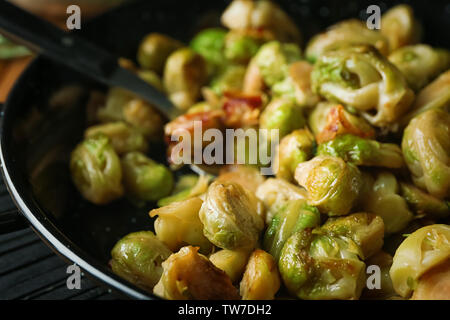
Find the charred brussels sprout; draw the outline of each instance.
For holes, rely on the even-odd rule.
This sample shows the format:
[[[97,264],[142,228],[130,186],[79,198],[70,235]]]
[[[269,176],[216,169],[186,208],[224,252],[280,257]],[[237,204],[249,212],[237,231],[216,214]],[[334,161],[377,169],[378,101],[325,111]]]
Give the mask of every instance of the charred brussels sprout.
[[[71,154],[70,163],[70,169],[73,181],[75,185],[84,198],[95,204],[102,205],[109,203],[121,197],[124,192],[121,182],[122,178],[122,170],[120,164],[120,160],[109,140],[107,136],[100,134],[94,137],[88,138],[79,144]]]
[[[350,163],[346,163],[340,158],[328,156],[318,156],[307,162],[301,163],[297,166],[295,177],[296,181],[308,191],[308,204],[318,207],[321,212],[332,216],[347,215],[355,204],[358,198],[362,184],[362,177],[360,172],[356,166]]]
[[[168,195],[172,190],[174,182],[173,181],[173,176],[170,170],[163,165],[159,164],[147,157],[143,154],[138,152],[132,152],[125,155],[122,159],[123,182],[127,193],[134,199],[146,201],[156,201]]]
[[[114,273],[136,285],[150,292],[159,280],[163,271],[162,266],[162,262],[168,258],[172,253],[151,231],[143,231],[129,234],[116,243],[111,252],[111,256],[110,265]]]
[[[413,119],[405,130],[402,143],[402,149],[407,166],[411,172],[414,183],[419,187],[427,191],[432,195],[439,198],[450,198],[450,114],[442,110],[434,109],[425,112]]]

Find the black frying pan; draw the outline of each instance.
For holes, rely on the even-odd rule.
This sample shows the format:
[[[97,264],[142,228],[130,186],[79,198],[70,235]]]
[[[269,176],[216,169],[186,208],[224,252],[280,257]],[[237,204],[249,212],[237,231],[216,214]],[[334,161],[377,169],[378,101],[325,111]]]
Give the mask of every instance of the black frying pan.
[[[111,249],[117,240],[130,232],[153,229],[153,222],[147,215],[152,206],[136,209],[125,200],[103,207],[93,206],[82,199],[71,183],[68,162],[69,153],[81,139],[87,122],[86,105],[95,90],[106,90],[102,86],[88,78],[41,57],[37,57],[21,76],[4,106],[0,154],[4,179],[14,200],[22,213],[45,242],[70,262],[77,264],[88,273],[115,290],[131,298],[156,298],[114,275],[107,266]],[[163,0],[137,2],[114,10],[82,26],[81,35],[121,56],[134,59],[140,40],[149,32],[158,31],[187,42],[200,28],[218,25],[220,14],[230,1],[193,1]],[[378,4],[383,11],[394,4],[405,2],[411,4],[425,28],[425,42],[432,45],[450,48],[450,5],[445,1],[357,1],[284,0],[278,1],[299,25],[306,39],[339,20],[352,17],[367,18],[366,9],[370,4]],[[153,145],[151,157],[164,162],[165,154],[164,145]]]

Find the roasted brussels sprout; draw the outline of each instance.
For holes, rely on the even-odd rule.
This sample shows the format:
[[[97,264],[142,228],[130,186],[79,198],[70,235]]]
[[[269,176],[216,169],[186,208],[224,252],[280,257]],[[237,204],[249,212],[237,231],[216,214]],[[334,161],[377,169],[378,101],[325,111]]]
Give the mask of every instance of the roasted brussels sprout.
[[[450,300],[450,259],[447,259],[447,262],[442,263],[428,271],[421,277],[412,297],[411,296],[411,300]]]
[[[281,281],[276,262],[271,255],[260,249],[256,249],[250,256],[243,278],[240,284],[240,294],[243,300],[273,300],[281,285]]]
[[[301,34],[296,25],[292,20],[278,5],[271,1],[261,0],[256,1],[238,0],[234,0],[225,11],[222,16],[221,20],[224,25],[232,30],[241,29],[264,29],[273,32],[278,40],[289,42],[299,42],[301,39]]]
[[[384,224],[382,218],[374,214],[364,213],[356,213],[345,217],[333,218],[328,219],[326,223],[320,228],[324,231],[336,236],[344,236],[352,239],[360,248],[362,252],[362,256],[363,260],[369,258],[381,250],[383,245],[384,231]]]
[[[262,210],[260,202],[253,194],[236,183],[230,182],[215,182],[210,185],[207,193],[205,201],[202,206],[199,215],[204,227],[203,231],[205,235],[212,243],[221,248],[233,250],[241,248],[248,248],[250,250],[256,246],[261,232],[264,227],[264,222],[258,213]]]
[[[330,216],[347,215],[357,202],[362,184],[362,179],[361,174],[357,167],[351,163],[346,163],[340,158],[328,156],[318,156],[307,162],[301,163],[297,166],[295,174],[296,181],[308,191],[308,204],[318,207],[321,212]]]
[[[218,77],[213,78],[210,84],[212,89],[217,95],[221,95],[226,92],[233,91],[240,91],[242,90],[246,69],[244,66],[237,65],[235,66],[230,66],[217,76]]]
[[[369,193],[366,194],[363,200],[363,207],[364,211],[379,215],[384,220],[385,233],[389,234],[398,232],[402,230],[413,220],[414,216],[409,209],[405,199],[399,195],[399,185],[394,175],[389,172],[379,172],[373,183]]]
[[[282,139],[278,147],[275,159],[275,168],[277,168],[276,177],[282,179],[289,181],[294,181],[294,174],[298,164],[307,161],[312,158],[314,150],[316,146],[315,140],[311,132],[307,129],[300,129],[294,131]]]
[[[380,32],[388,39],[390,51],[393,51],[404,46],[418,43],[420,41],[422,33],[422,28],[418,21],[414,17],[414,13],[411,7],[403,4],[404,5],[398,5],[390,9],[385,13],[383,15],[381,19],[381,27]]]
[[[438,75],[450,67],[450,51],[443,49],[436,49],[428,45],[422,44],[406,46],[391,53],[388,58],[390,62],[394,64],[402,73],[405,77],[410,87],[417,91],[426,85]]]
[[[157,203],[159,207],[167,206],[172,203],[189,199],[194,197],[203,195],[207,190],[210,181],[213,176],[207,175],[199,175],[201,176],[193,175],[184,175],[176,183],[171,195],[167,197],[160,199]]]
[[[226,65],[226,60],[225,56],[223,52],[225,48],[225,38],[227,34],[227,30],[220,28],[209,28],[199,32],[190,42],[190,47],[196,52],[202,56],[206,60],[208,64],[209,74],[211,75],[223,69],[224,65]]]
[[[305,53],[306,57],[309,61],[314,62],[323,54],[331,50],[343,48],[354,45],[359,45],[364,44],[373,46],[382,54],[386,56],[389,52],[389,44],[387,38],[377,31],[368,29],[364,22],[354,19],[350,19],[338,23],[332,26],[326,31],[315,36],[310,40],[306,48]]]
[[[199,246],[200,252],[206,254],[212,251],[212,245],[203,234],[203,225],[199,218],[199,212],[203,202],[199,197],[194,197],[183,201],[174,202],[166,206],[150,211],[150,217],[158,216],[154,223],[155,232],[159,240],[166,244],[171,251],[175,252],[184,246],[188,245]]]
[[[120,155],[130,152],[135,151],[146,152],[148,148],[148,143],[142,133],[138,130],[124,122],[114,122],[110,123],[102,124],[88,128],[85,132],[85,138],[93,137],[99,134],[104,134],[109,138],[112,145],[117,154]]]
[[[208,258],[198,253],[198,248],[188,246],[180,249],[178,253],[171,255],[167,260],[162,263],[163,271],[160,281],[154,288],[154,293],[167,299],[174,300],[236,300],[240,299],[238,292],[225,272],[215,267],[213,263],[208,260]]]
[[[122,184],[122,171],[119,158],[110,142],[109,138],[104,135],[100,134],[93,137],[88,138],[83,141],[75,148],[71,154],[70,163],[70,168],[72,180],[79,191],[85,199],[95,204],[102,205],[109,203],[121,197],[124,192]]]
[[[279,270],[283,281],[290,293],[301,299],[310,300],[341,299],[358,299],[365,284],[365,264],[358,257],[360,250],[357,244],[351,238],[332,236],[319,232],[314,232],[310,228],[293,234],[284,245],[279,262]]]
[[[279,138],[282,138],[294,130],[303,128],[306,123],[301,107],[291,100],[280,98],[272,100],[262,113],[260,117],[260,128],[269,130],[279,130]]]
[[[201,92],[201,88],[207,80],[208,74],[206,62],[203,57],[191,49],[187,48],[182,48],[172,53],[167,60],[164,71],[163,82],[165,88],[172,102],[181,110],[185,110],[192,106],[196,102],[199,97]]]
[[[114,273],[136,285],[151,292],[153,288],[159,280],[162,274],[163,270],[161,265],[163,261],[167,259],[172,253],[151,231],[142,231],[129,234],[116,243],[111,252],[110,266]]]
[[[414,99],[414,93],[408,86],[402,73],[384,57],[371,46],[355,46],[327,52],[320,57],[314,67],[311,77],[313,91],[330,100],[349,105],[360,111],[365,118],[373,125],[383,127],[394,124],[409,108]]]
[[[395,144],[389,143],[381,143],[375,140],[366,139],[350,134],[346,134],[337,137],[333,140],[319,145],[317,151],[317,155],[325,155],[339,157],[350,163],[360,166],[371,166],[393,168],[402,168],[404,164],[401,148]]]
[[[152,70],[160,74],[163,72],[164,66],[168,57],[176,50],[183,47],[183,43],[164,35],[157,33],[151,33],[144,38],[140,44],[138,51],[137,58],[139,63],[142,68]]]
[[[265,179],[257,168],[249,166],[243,165],[233,165],[233,166],[222,169],[219,176],[217,177],[216,181],[221,182],[234,182],[239,184],[248,190],[254,193],[256,192],[260,185],[264,183]]]
[[[404,132],[402,144],[402,149],[406,163],[412,174],[412,177],[415,184],[437,198],[450,198],[450,114],[444,111],[436,109],[433,109],[420,114],[412,120]]]
[[[274,39],[271,35],[263,30],[255,29],[239,29],[235,30],[231,30],[227,35],[225,39],[225,46],[224,53],[226,58],[232,62],[235,63],[247,64],[250,60],[258,51],[263,44],[268,41]]]
[[[317,124],[310,123],[310,125],[314,125],[317,132],[319,126],[323,129],[315,135],[319,144],[325,143],[336,138],[337,137],[346,134],[350,134],[364,138],[372,139],[375,135],[375,131],[366,120],[349,112],[341,105],[324,104],[327,107],[321,107],[317,110],[312,111],[310,118],[312,122],[317,121],[322,121],[323,115],[316,114],[317,112],[321,112],[323,108],[326,113],[326,121],[324,125],[321,123]]]
[[[172,172],[163,165],[157,163],[139,152],[130,152],[123,157],[121,161],[123,174],[123,181],[127,194],[133,199],[144,201],[156,201],[170,194],[174,184]]]
[[[307,228],[314,228],[320,226],[320,213],[317,208],[307,205],[306,200],[289,200],[279,205],[276,213],[269,225],[264,236],[263,248],[273,256],[276,261],[278,261],[280,256],[281,251],[287,239],[294,233]]]
[[[255,63],[258,67],[261,75],[266,85],[272,86],[286,78],[289,73],[289,65],[301,59],[301,50],[296,44],[283,44],[276,41],[272,41],[263,45],[253,59]]]
[[[412,210],[419,216],[425,215],[426,217],[439,219],[440,218],[444,218],[450,216],[450,202],[439,199],[429,194],[410,184],[404,183],[400,183],[400,189],[402,197],[404,198]]]
[[[450,258],[450,226],[437,224],[424,227],[412,233],[401,243],[396,252],[393,259],[393,264],[390,270],[390,275],[396,292],[403,297],[407,298],[411,296],[412,291],[416,289],[422,278],[428,271],[442,263],[444,263]]]
[[[110,88],[106,96],[105,106],[102,107],[97,110],[97,117],[100,122],[109,122],[122,121],[124,120],[123,109],[131,100],[135,99],[134,95],[128,91],[124,89],[116,87],[112,87],[114,88]]]
[[[311,130],[315,137],[318,138],[320,133],[326,128],[328,121],[328,117],[330,110],[340,105],[336,103],[332,102],[325,101],[327,102],[319,102],[313,110],[309,113],[308,120],[308,126]]]
[[[240,280],[245,270],[249,257],[251,253],[247,250],[231,250],[223,249],[211,254],[209,258],[212,263],[218,268],[222,270],[229,276],[233,283],[234,283]]]

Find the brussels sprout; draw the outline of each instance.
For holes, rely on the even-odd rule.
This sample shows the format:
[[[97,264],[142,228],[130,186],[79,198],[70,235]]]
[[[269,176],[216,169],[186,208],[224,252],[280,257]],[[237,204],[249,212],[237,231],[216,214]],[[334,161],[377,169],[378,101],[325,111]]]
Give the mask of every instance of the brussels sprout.
[[[331,109],[340,105],[336,103],[332,102],[325,101],[327,102],[319,102],[315,108],[309,113],[308,120],[308,126],[311,130],[315,137],[318,138],[320,133],[326,128],[328,121],[328,116]]]
[[[237,65],[238,66],[230,66],[227,68],[215,78],[211,81],[210,85],[212,90],[218,95],[222,95],[224,93],[228,91],[242,91],[243,83],[246,71],[245,67]]]
[[[167,36],[157,33],[150,33],[141,42],[138,50],[137,59],[142,68],[152,70],[160,74],[162,73],[165,64],[168,57],[176,50],[183,47],[183,43],[182,43]]]
[[[256,192],[260,185],[264,183],[265,179],[257,168],[249,166],[243,165],[233,165],[222,170],[216,180],[216,181],[221,182],[234,182],[239,184],[248,190],[254,193]]]
[[[231,182],[214,182],[209,188],[206,197],[199,214],[201,220],[204,226],[203,231],[205,235],[212,243],[221,248],[233,250],[240,248],[246,248],[251,249],[255,247],[259,238],[260,233],[264,227],[264,221],[258,214],[260,204],[258,199],[250,192],[238,184]]]
[[[333,140],[319,145],[317,151],[317,155],[325,155],[339,157],[346,161],[359,166],[372,166],[392,168],[402,168],[404,164],[401,148],[395,144],[387,143],[381,143],[375,140],[364,139],[350,134],[346,134],[337,137]]]
[[[418,21],[414,17],[414,12],[410,6],[402,4],[403,5],[398,5],[390,9],[382,15],[380,33],[388,39],[390,50],[392,51],[404,46],[414,44],[420,41],[422,33],[422,28]]]
[[[445,111],[450,112],[450,70],[442,74],[435,80],[419,92],[413,105],[411,109],[401,120],[402,127],[406,127],[409,123],[411,119],[426,111],[433,109],[441,109]]]
[[[360,250],[357,244],[349,238],[332,236],[307,229],[293,234],[284,245],[279,262],[279,270],[283,281],[290,293],[301,299],[310,300],[341,299],[358,299],[365,284],[365,264],[358,257]]]
[[[347,215],[357,202],[362,184],[362,177],[360,172],[356,166],[350,163],[346,163],[340,158],[328,156],[318,156],[307,162],[301,163],[297,166],[295,174],[296,181],[308,191],[308,204],[318,207],[321,212],[330,216]]]
[[[121,197],[124,192],[121,182],[122,178],[122,171],[119,158],[109,140],[107,136],[100,134],[93,137],[87,138],[76,147],[71,154],[70,163],[70,169],[73,181],[75,185],[84,198],[95,204],[101,205],[109,203]]]
[[[212,263],[218,268],[222,270],[229,276],[233,283],[234,283],[240,280],[245,270],[250,254],[249,250],[229,250],[223,249],[211,254],[209,258]]]
[[[402,72],[411,88],[417,91],[429,83],[434,78],[442,72],[450,67],[450,51],[443,49],[436,49],[424,44],[420,44],[416,45],[403,47],[395,51],[389,55],[388,59],[392,63]]]
[[[350,19],[338,23],[328,28],[328,30],[313,37],[308,44],[305,51],[306,58],[313,63],[323,54],[331,50],[343,48],[354,45],[360,45],[362,44],[374,46],[381,54],[386,55],[389,53],[389,46],[387,38],[375,30],[368,29],[365,23],[356,19]]]
[[[399,195],[399,185],[394,175],[388,172],[380,172],[377,176],[371,188],[371,192],[367,194],[363,204],[364,211],[376,214],[380,216],[383,219],[385,227],[385,233],[389,234],[398,232],[405,228],[414,218],[404,198]]]
[[[311,77],[313,91],[330,100],[349,105],[360,111],[365,118],[373,125],[381,127],[391,125],[401,117],[409,108],[414,99],[414,93],[408,86],[402,73],[384,57],[371,46],[355,46],[327,52],[321,56],[315,65]]]
[[[374,138],[375,134],[375,131],[366,120],[349,112],[341,105],[337,105],[325,104],[326,108],[322,107],[326,113],[326,118],[325,125],[319,124],[322,130],[316,134],[317,142],[320,144],[325,143],[336,138],[337,137],[346,134],[350,134],[364,138]],[[323,121],[323,115],[317,114],[315,113],[323,111],[320,109],[313,111],[310,117],[313,122],[317,119],[317,121]],[[314,129],[318,131],[318,128]]]
[[[275,167],[278,171],[276,173],[277,178],[284,179],[288,181],[293,181],[295,170],[298,164],[307,161],[312,158],[314,150],[316,146],[315,140],[311,132],[307,129],[300,129],[294,131],[282,139],[278,147],[277,154],[275,158]]]
[[[415,184],[437,198],[450,198],[450,114],[444,111],[436,109],[433,109],[420,114],[412,120],[404,132],[402,143],[402,149],[406,163],[412,174],[412,177]]]
[[[287,239],[294,233],[307,228],[314,228],[320,225],[320,213],[317,208],[307,205],[305,200],[290,200],[278,206],[277,211],[267,229],[264,237],[263,248],[273,256],[276,261],[279,260],[281,251]]]
[[[99,134],[103,134],[107,136],[110,140],[111,144],[118,155],[120,155],[128,152],[137,151],[146,152],[148,148],[148,143],[143,135],[135,128],[123,122],[111,122],[113,123],[102,124],[90,127],[85,132],[85,138],[93,137]]]
[[[199,175],[201,176],[193,175],[183,175],[180,179],[176,184],[172,193],[170,196],[160,199],[157,203],[159,207],[166,206],[174,202],[186,200],[206,193],[208,186],[212,176],[208,175]]]
[[[166,244],[171,251],[176,252],[182,247],[187,245],[191,245],[200,247],[200,252],[205,253],[211,253],[212,245],[203,234],[203,225],[199,218],[199,212],[202,205],[203,201],[196,197],[182,201],[174,202],[166,206],[156,209],[150,211],[150,217],[158,216],[154,223],[155,232],[159,240]]]
[[[411,300],[450,300],[450,259],[448,259],[447,262],[442,263],[430,270],[421,277],[412,297],[411,296]]]
[[[203,57],[191,49],[187,48],[182,48],[172,53],[167,60],[164,71],[163,82],[165,88],[172,102],[181,110],[185,110],[192,106],[196,102],[200,95],[201,88],[207,80],[208,74],[207,69],[207,65]]]
[[[336,236],[344,236],[352,239],[361,249],[364,260],[372,256],[381,250],[383,245],[384,231],[384,224],[382,218],[374,214],[364,213],[356,213],[345,217],[333,218],[328,219],[326,223],[320,228],[324,231]]]
[[[259,30],[264,29],[269,30],[274,33],[277,39],[281,41],[286,41],[299,42],[301,39],[301,34],[293,20],[274,2],[265,0],[259,1],[234,0],[225,11],[221,18],[222,24],[232,30],[241,29],[252,29]]]
[[[209,69],[209,74],[211,75],[223,69],[225,64],[226,59],[224,54],[225,44],[225,39],[228,31],[224,29],[220,28],[209,28],[199,32],[190,42],[190,47],[196,52],[202,56],[207,61]]]
[[[432,218],[444,218],[450,216],[450,202],[441,200],[421,190],[410,184],[405,183],[401,183],[400,186],[401,195],[416,214],[417,215],[425,215]]]
[[[238,292],[225,272],[219,269],[206,257],[198,253],[198,248],[188,246],[180,249],[178,253],[172,254],[167,260],[162,263],[163,269],[163,273],[159,282],[154,288],[154,293],[167,299],[174,300],[236,300],[240,299]]]
[[[279,129],[279,137],[282,138],[294,130],[303,128],[306,123],[303,113],[302,108],[294,102],[287,99],[280,98],[272,100],[262,113],[260,117],[260,128],[270,130]]]
[[[271,255],[260,249],[256,249],[251,255],[247,264],[243,278],[240,284],[240,294],[243,300],[273,300],[281,285],[281,281],[276,262]]]
[[[396,292],[403,297],[409,297],[416,288],[421,276],[433,268],[446,261],[450,256],[450,226],[437,224],[424,227],[414,232],[407,237],[398,248],[393,259],[393,264],[390,270],[390,275]]]
[[[136,128],[148,139],[152,141],[157,141],[161,139],[163,135],[163,127],[164,121],[160,114],[149,104],[143,100],[137,99],[133,99],[124,106],[123,113],[125,121],[126,121]]]
[[[159,241],[151,231],[142,231],[129,234],[116,243],[111,252],[110,266],[114,273],[136,285],[146,290],[151,291],[161,277],[163,270],[161,265],[163,261],[167,259],[172,253],[163,243]]]
[[[106,98],[105,106],[98,109],[97,116],[100,122],[109,122],[122,121],[124,120],[123,109],[131,100],[135,99],[134,95],[128,91],[124,89],[116,87],[111,87],[108,92]]]
[[[289,65],[301,59],[301,50],[296,44],[283,44],[276,41],[272,41],[263,45],[255,56],[254,59],[255,64],[257,65],[265,83],[269,86],[272,86],[286,78],[289,73]]]
[[[290,64],[288,71],[288,76],[283,80],[273,85],[272,90],[272,95],[277,96],[288,97],[297,102],[297,104],[303,107],[314,107],[320,100],[319,96],[312,92],[310,77],[313,67],[311,64],[305,61],[300,61]]]
[[[247,64],[250,60],[258,51],[263,44],[268,41],[273,39],[268,33],[263,30],[245,29],[240,29],[236,30],[231,30],[227,35],[225,39],[225,48],[224,53],[226,58],[232,62],[236,63]]]
[[[362,294],[362,299],[371,299],[384,300],[388,299],[397,298],[397,295],[393,287],[392,281],[390,277],[389,272],[393,262],[393,257],[389,254],[383,251],[378,251],[378,252],[365,261],[367,266],[378,266],[381,272],[380,277],[380,285],[379,289],[377,288],[365,289]]]
[[[266,223],[270,224],[274,215],[278,212],[279,206],[284,204],[287,200],[307,199],[307,191],[286,181],[281,179],[270,178],[258,187],[256,191],[256,196],[261,200],[268,211],[266,215]]]
[[[132,152],[125,155],[122,159],[123,182],[127,193],[134,199],[146,201],[156,201],[168,195],[172,190],[174,182],[172,172],[163,165],[155,162],[139,152]]]

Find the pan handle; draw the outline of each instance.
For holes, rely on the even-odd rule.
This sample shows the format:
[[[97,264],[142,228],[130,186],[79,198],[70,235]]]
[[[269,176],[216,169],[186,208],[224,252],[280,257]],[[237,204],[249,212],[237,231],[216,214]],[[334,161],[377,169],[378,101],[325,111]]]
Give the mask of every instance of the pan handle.
[[[18,210],[11,202],[11,197],[7,191],[2,177],[0,177],[0,203],[4,204],[8,203],[7,208],[0,208],[0,234],[4,234],[20,230],[26,228],[28,225],[25,218],[23,216]],[[3,106],[0,102],[0,117],[3,117]],[[0,124],[0,130],[1,128],[1,122]]]

